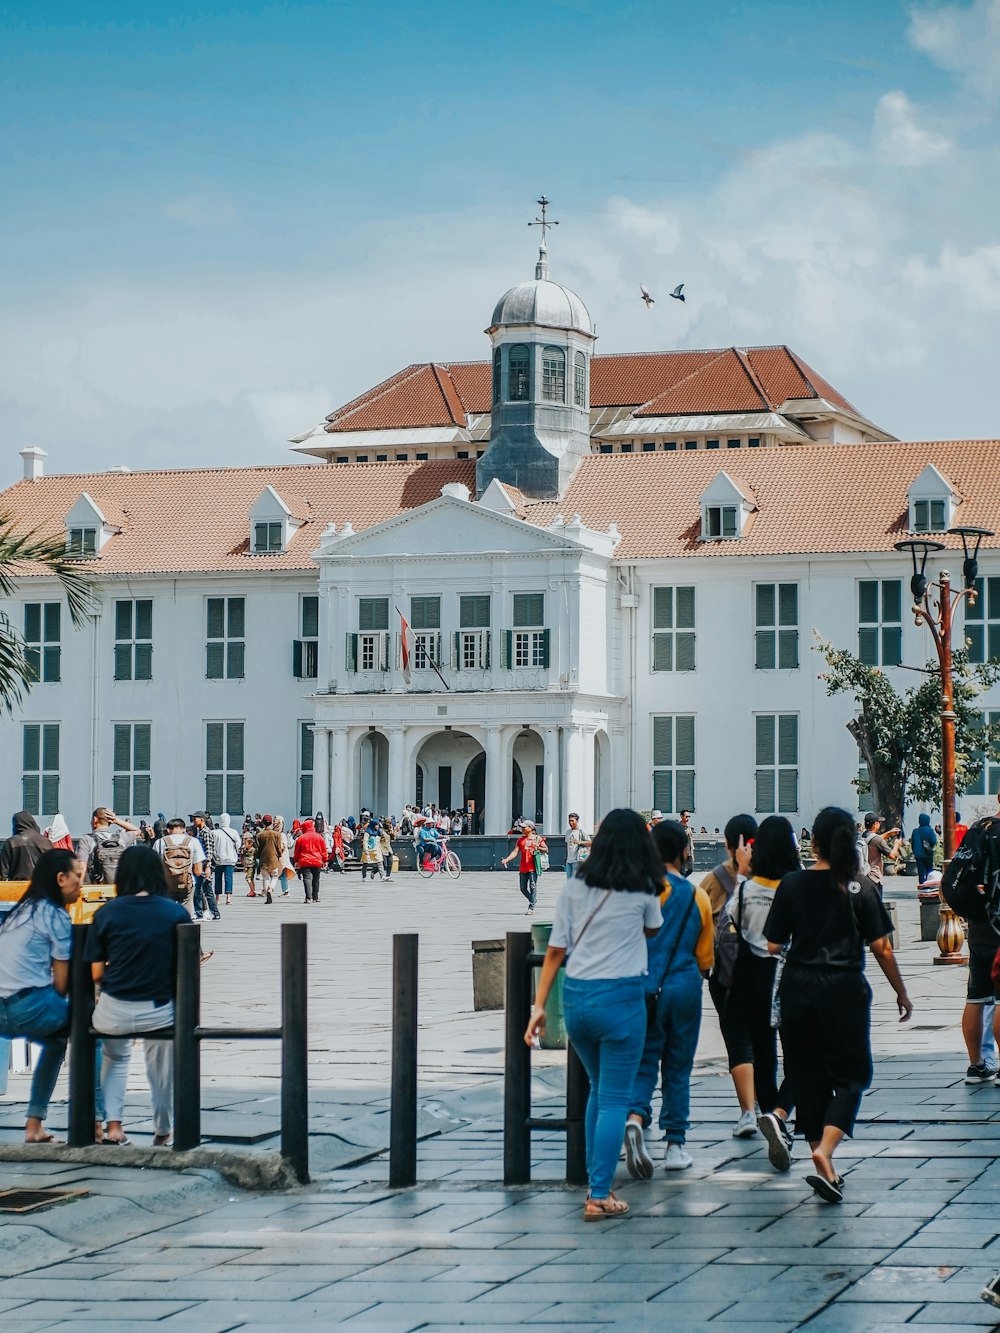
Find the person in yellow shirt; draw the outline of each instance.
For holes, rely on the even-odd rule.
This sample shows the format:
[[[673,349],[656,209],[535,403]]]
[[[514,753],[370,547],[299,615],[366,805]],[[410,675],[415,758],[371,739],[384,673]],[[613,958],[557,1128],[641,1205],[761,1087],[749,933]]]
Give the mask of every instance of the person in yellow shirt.
[[[707,895],[683,876],[689,846],[687,830],[677,821],[663,820],[653,826],[651,835],[665,866],[667,885],[660,898],[664,924],[658,934],[648,942],[649,961],[645,984],[647,1003],[647,1027],[644,1049],[633,1087],[625,1135],[626,1166],[634,1179],[651,1179],[654,1167],[644,1140],[644,1130],[652,1125],[652,1098],[659,1073],[663,1079],[659,1126],[667,1145],[663,1165],[667,1171],[691,1167],[693,1160],[685,1145],[690,1109],[690,1081],[700,1028],[703,980],[715,962],[712,905]]]

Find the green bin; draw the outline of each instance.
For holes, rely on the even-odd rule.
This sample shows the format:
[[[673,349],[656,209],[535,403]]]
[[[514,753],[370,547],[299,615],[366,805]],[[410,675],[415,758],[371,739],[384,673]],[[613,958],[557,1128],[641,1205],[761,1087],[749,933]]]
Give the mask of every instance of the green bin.
[[[566,1049],[567,1037],[564,1019],[563,998],[564,969],[560,968],[556,976],[545,1007],[546,1017],[546,1029],[539,1045],[545,1049]],[[552,922],[539,922],[533,924],[531,928],[533,950],[538,953],[544,953],[547,948],[552,929]],[[540,967],[535,969],[535,986],[540,972]]]

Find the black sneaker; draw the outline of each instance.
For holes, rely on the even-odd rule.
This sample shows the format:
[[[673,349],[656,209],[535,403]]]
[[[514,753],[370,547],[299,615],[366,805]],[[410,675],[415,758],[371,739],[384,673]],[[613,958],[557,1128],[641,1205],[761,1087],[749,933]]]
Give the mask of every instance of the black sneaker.
[[[768,1157],[771,1164],[777,1171],[786,1172],[791,1169],[793,1137],[784,1120],[772,1113],[765,1113],[758,1117],[757,1124],[758,1129],[768,1144]]]
[[[968,1085],[979,1085],[994,1082],[997,1076],[995,1071],[991,1071],[985,1064],[969,1065],[964,1082]]]
[[[980,1299],[985,1302],[990,1304],[995,1307],[1000,1308],[1000,1273],[997,1273],[983,1288],[980,1293]]]

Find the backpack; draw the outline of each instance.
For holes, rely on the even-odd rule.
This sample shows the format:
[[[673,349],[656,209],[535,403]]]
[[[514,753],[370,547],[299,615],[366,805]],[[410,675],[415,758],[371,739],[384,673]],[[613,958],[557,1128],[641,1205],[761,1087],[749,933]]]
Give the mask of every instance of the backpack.
[[[742,932],[745,880],[736,894],[738,915],[734,921],[732,914],[733,899],[731,898],[721,912],[715,936],[715,959],[712,976],[718,987],[725,991],[731,990],[739,965],[749,951]]]
[[[988,817],[978,821],[969,828],[956,852],[944,871],[940,886],[941,896],[957,915],[969,921],[997,921],[1000,917],[1000,818]]]
[[[174,901],[184,902],[193,890],[193,840],[185,834],[184,840],[177,844],[165,842],[162,859],[169,887],[170,896]]]
[[[91,883],[114,884],[119,860],[125,848],[120,836],[120,832],[116,827],[106,838],[102,836],[96,839],[89,866],[89,878]]]

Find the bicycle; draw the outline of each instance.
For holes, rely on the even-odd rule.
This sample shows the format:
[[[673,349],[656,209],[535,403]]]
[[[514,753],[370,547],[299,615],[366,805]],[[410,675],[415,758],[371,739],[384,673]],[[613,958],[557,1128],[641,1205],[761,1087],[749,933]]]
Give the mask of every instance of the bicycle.
[[[442,847],[442,852],[440,856],[431,860],[429,865],[425,865],[425,856],[418,846],[417,853],[417,869],[420,876],[426,879],[439,872],[446,873],[451,879],[457,879],[461,873],[461,863],[458,854],[448,848],[448,839],[443,837],[440,840]]]

